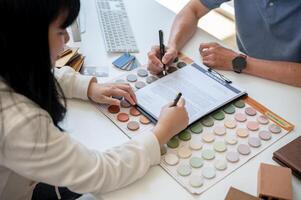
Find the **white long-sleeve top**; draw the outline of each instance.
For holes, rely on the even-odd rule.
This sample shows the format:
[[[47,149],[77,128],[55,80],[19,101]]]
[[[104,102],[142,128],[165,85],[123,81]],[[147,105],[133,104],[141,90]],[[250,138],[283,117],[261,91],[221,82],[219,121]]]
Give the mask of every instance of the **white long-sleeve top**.
[[[159,163],[160,159],[160,149],[158,141],[152,132],[147,133],[128,142],[120,146],[101,152],[89,149],[77,141],[72,139],[67,133],[61,131],[55,127],[49,114],[27,98],[17,93],[9,91],[9,87],[4,82],[0,80],[0,169],[0,200],[22,200],[31,199],[33,189],[37,182],[42,182],[56,186],[68,187],[72,191],[79,193],[91,193],[98,196],[102,193],[114,190],[122,187],[133,182],[144,175],[151,166]],[[55,70],[55,74],[67,98],[76,98],[87,99],[87,89],[90,83],[91,77],[82,76],[69,67],[65,67]]]

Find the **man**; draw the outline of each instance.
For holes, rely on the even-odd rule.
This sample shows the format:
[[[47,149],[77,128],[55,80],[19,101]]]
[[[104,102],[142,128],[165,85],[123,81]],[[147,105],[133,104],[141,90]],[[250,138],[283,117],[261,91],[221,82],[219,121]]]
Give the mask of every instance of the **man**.
[[[234,1],[236,18],[237,42],[239,49],[243,54],[238,53],[232,50],[226,48],[216,43],[208,43],[200,44],[199,50],[204,64],[210,67],[223,70],[232,70],[238,73],[245,73],[276,81],[296,86],[301,87],[301,2],[300,0],[237,0]],[[177,15],[172,26],[171,34],[169,40],[166,53],[161,62],[158,58],[159,52],[159,46],[154,46],[148,55],[149,60],[148,67],[151,72],[156,74],[162,71],[163,63],[167,65],[173,61],[181,49],[196,31],[198,20],[205,15],[211,10],[216,8],[228,0],[191,0]]]

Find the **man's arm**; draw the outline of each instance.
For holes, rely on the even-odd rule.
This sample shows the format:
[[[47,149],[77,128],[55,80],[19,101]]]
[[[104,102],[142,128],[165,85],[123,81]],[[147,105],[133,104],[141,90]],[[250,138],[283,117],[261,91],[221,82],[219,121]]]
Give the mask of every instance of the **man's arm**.
[[[247,56],[247,64],[246,69],[242,72],[252,75],[267,79],[299,87],[301,87],[301,63],[282,61],[276,61],[264,60],[251,57]],[[200,45],[200,53],[202,57],[203,63],[207,66],[222,70],[233,70],[232,64],[232,60],[240,54],[230,49],[224,47],[216,43],[205,43]]]
[[[168,65],[168,64],[172,63],[174,59],[178,56],[178,52],[193,35],[197,29],[197,24],[199,19],[203,16],[209,12],[209,9],[203,5],[200,0],[191,0],[177,15],[173,23],[166,52],[162,59],[162,63],[160,59],[160,53],[159,46],[153,46],[151,50],[148,54],[148,69],[151,73],[156,74],[160,73],[163,69],[163,63]]]
[[[171,29],[168,45],[169,48],[173,48],[179,51],[193,35],[197,29],[198,20],[209,12],[209,9],[202,4],[200,0],[191,0],[176,16]]]
[[[299,87],[301,87],[301,63],[288,62],[282,61],[271,61],[258,59],[250,57],[247,57],[247,68],[245,69],[245,73],[253,75],[283,83]]]

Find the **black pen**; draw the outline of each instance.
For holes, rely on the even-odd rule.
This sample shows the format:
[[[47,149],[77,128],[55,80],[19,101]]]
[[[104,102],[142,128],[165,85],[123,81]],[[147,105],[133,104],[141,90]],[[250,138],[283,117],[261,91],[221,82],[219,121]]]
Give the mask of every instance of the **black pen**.
[[[159,36],[160,52],[160,58],[162,63],[162,59],[165,53],[165,49],[163,35],[163,31],[161,30],[159,30]],[[167,75],[166,66],[163,62],[163,74],[164,76]]]
[[[172,105],[169,107],[173,107],[176,106],[182,95],[181,91],[179,94],[178,92],[178,94],[174,100],[174,101]]]

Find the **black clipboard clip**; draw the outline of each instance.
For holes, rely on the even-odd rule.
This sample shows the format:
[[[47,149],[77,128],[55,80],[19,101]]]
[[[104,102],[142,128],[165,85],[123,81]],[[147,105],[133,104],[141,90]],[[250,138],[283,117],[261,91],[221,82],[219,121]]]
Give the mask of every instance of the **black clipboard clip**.
[[[208,70],[208,72],[217,77],[221,79],[228,84],[231,84],[232,82],[232,81],[223,75],[213,69],[209,67]]]

